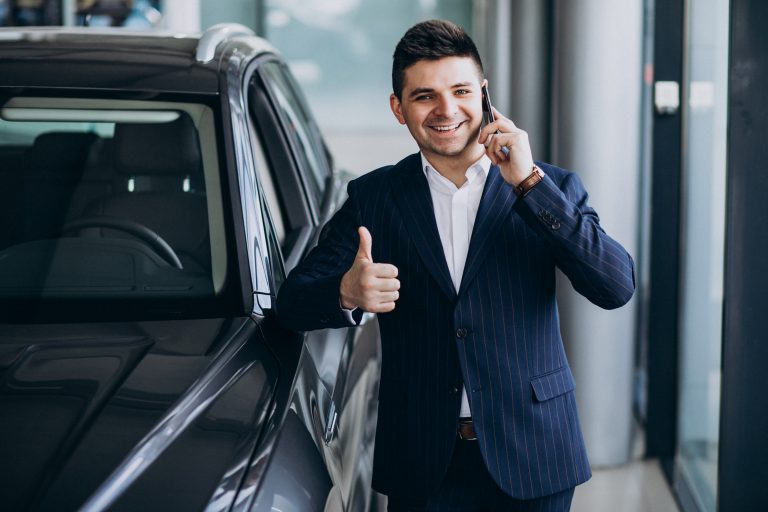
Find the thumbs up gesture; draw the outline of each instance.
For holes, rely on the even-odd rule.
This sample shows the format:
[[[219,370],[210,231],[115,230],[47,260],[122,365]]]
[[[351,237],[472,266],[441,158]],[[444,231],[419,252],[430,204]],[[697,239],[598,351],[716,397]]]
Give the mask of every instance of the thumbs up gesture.
[[[344,308],[353,309],[357,307],[369,312],[380,313],[392,311],[395,307],[395,302],[399,297],[400,282],[397,278],[398,270],[393,264],[374,263],[371,253],[372,239],[370,232],[363,225],[357,229],[360,240],[357,254],[351,268],[346,272],[341,281],[340,290],[341,303]]]

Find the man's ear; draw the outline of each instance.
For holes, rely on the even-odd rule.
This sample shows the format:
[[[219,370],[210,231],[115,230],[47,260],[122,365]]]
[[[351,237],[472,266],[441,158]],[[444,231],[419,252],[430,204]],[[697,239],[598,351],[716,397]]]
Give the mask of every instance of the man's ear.
[[[394,93],[390,95],[390,106],[393,113],[401,125],[405,125],[406,123],[405,119],[402,113],[402,109],[401,102]]]

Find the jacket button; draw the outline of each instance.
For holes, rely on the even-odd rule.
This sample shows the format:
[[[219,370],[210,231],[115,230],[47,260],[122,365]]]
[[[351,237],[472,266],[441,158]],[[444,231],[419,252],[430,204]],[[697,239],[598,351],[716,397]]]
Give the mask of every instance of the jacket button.
[[[460,339],[462,339],[466,337],[468,333],[467,329],[462,327],[463,328],[458,328],[456,332],[456,337]]]
[[[457,387],[453,386],[449,391],[449,395],[456,395],[458,392],[459,391]]]

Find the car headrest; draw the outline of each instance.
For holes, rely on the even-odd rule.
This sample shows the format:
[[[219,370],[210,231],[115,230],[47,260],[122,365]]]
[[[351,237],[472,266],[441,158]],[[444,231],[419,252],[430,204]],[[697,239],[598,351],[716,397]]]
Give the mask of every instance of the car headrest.
[[[166,123],[116,124],[114,136],[116,167],[121,174],[130,175],[195,175],[200,173],[202,169],[201,155],[197,131],[189,115],[182,112],[177,120]]]
[[[91,147],[99,137],[93,133],[59,132],[47,132],[37,136],[32,144],[31,159],[33,167],[40,170],[55,169],[63,174],[81,173]]]

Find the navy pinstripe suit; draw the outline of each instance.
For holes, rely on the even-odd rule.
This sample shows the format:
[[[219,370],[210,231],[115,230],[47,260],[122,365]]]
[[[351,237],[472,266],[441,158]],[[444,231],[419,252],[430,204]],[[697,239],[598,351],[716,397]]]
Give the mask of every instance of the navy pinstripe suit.
[[[400,297],[393,312],[379,315],[383,357],[374,466],[374,488],[388,495],[422,497],[434,491],[444,476],[455,444],[462,383],[466,386],[482,456],[493,479],[507,494],[522,500],[551,494],[586,481],[591,474],[579,425],[573,391],[574,381],[563,350],[555,294],[555,266],[566,274],[577,291],[602,308],[615,308],[627,303],[634,291],[634,264],[628,253],[601,229],[596,212],[587,205],[587,194],[577,175],[540,162],[546,177],[525,198],[517,198],[495,165],[491,167],[475,221],[460,290],[455,290],[446,264],[419,155],[415,153],[393,166],[378,169],[349,183],[349,198],[325,228],[318,245],[286,280],[278,296],[280,321],[292,329],[307,330],[348,325],[339,307],[339,287],[342,276],[350,268],[358,247],[357,226],[367,226],[373,237],[373,261],[397,265],[401,284]]]

